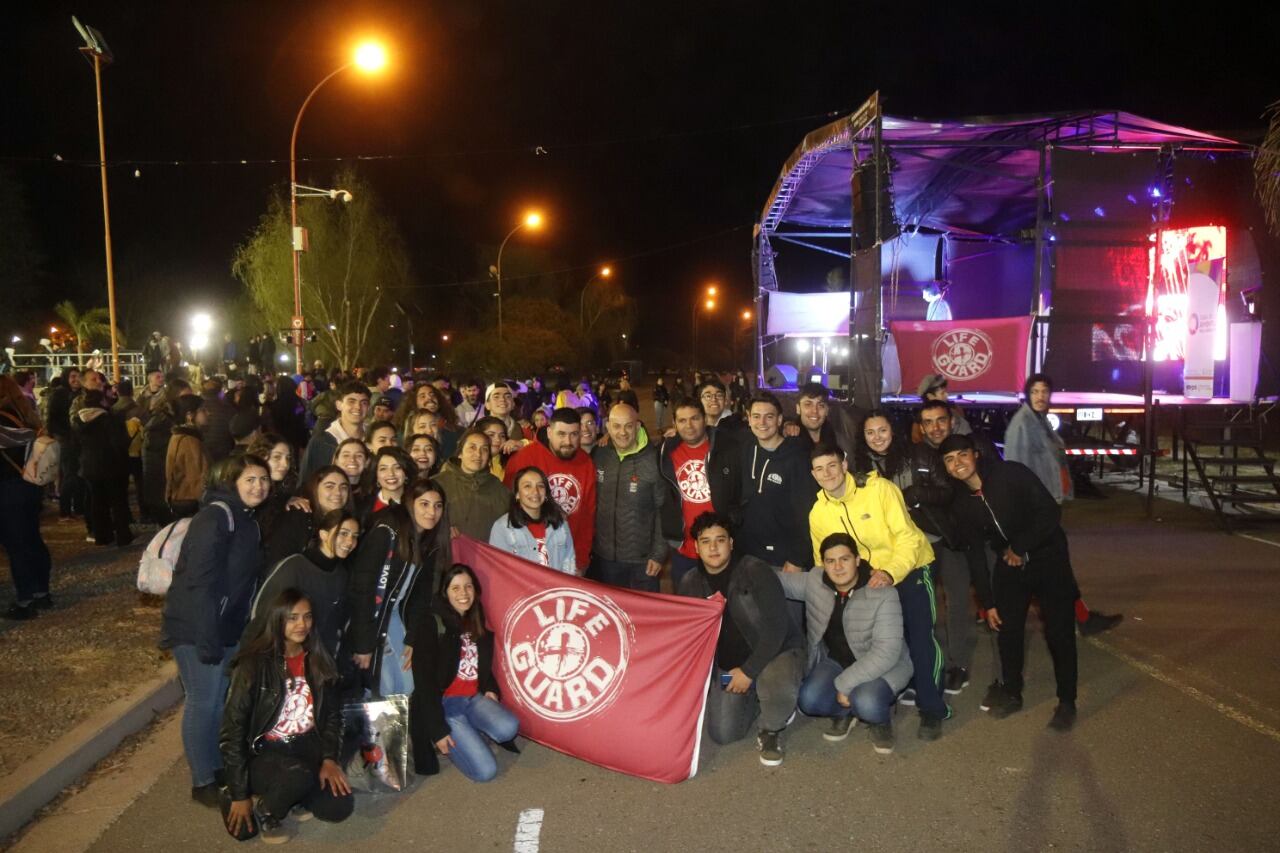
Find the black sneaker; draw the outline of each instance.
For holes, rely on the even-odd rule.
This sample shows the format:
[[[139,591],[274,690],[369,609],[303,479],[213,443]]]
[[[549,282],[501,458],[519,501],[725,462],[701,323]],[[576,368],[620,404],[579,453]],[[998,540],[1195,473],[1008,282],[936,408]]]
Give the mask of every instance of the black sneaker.
[[[314,816],[311,811],[301,804],[297,804],[291,809],[290,814],[293,818],[299,822],[305,822],[311,820]]]
[[[979,706],[980,710],[987,712],[993,707],[999,704],[1002,700],[1004,693],[1004,688],[1002,683],[998,681],[993,681],[988,687],[986,692]]]
[[[9,620],[18,621],[23,621],[34,619],[38,614],[37,610],[33,602],[25,605],[14,603],[4,612],[4,618]]]
[[[916,691],[911,688],[907,688],[898,696],[898,703],[902,705],[914,707],[916,704]]]
[[[835,717],[830,718],[827,730],[823,732],[824,739],[833,742],[837,742],[845,740],[848,736],[850,731],[856,724],[857,718],[851,715]]]
[[[996,704],[992,705],[989,711],[990,716],[996,719],[1003,719],[1023,709],[1023,700],[1021,695],[1010,691],[1006,689],[1002,693],[1002,697]]]
[[[954,667],[947,671],[944,678],[944,693],[952,695],[958,695],[969,683],[969,674],[967,669],[959,667]]]
[[[874,750],[877,754],[886,755],[891,754],[894,749],[894,735],[891,723],[884,724],[870,724],[869,729],[869,736]]]
[[[1074,703],[1068,703],[1060,702],[1057,706],[1053,715],[1048,725],[1049,728],[1059,732],[1068,732],[1073,728],[1077,715],[1077,711]]]
[[[51,610],[54,606],[50,594],[46,594],[42,596],[37,596],[32,600],[31,605],[38,610]]]
[[[219,786],[216,782],[200,786],[194,786],[191,790],[191,799],[199,804],[210,808],[219,809],[221,807]]]
[[[936,741],[941,737],[942,731],[942,718],[930,715],[921,714],[918,732],[918,739],[926,741]]]
[[[267,844],[285,844],[293,837],[293,832],[282,822],[258,810],[257,814],[259,830],[259,837]]]
[[[780,737],[781,732],[760,730],[757,741],[760,754],[760,762],[766,766],[777,766],[783,764],[783,750],[781,746]]]
[[[1124,618],[1123,614],[1107,614],[1091,611],[1086,621],[1077,623],[1079,633],[1083,636],[1092,636],[1107,631],[1119,624]]]

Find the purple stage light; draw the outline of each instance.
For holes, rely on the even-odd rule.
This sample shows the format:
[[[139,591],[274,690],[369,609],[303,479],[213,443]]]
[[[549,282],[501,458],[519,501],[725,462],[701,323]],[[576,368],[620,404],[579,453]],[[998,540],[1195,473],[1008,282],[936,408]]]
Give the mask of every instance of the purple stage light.
[[[1106,214],[1105,209],[1100,206],[1093,208],[1094,214],[1099,217],[1105,217]]]

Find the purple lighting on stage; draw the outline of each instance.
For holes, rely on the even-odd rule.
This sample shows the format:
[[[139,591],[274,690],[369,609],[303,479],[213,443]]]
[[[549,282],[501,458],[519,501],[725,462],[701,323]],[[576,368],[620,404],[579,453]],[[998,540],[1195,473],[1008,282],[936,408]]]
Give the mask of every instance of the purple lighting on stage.
[[[1162,197],[1162,193],[1159,187],[1151,187],[1149,191],[1149,195],[1153,198],[1158,199]]]
[[[1100,206],[1093,208],[1094,214],[1099,217],[1105,217],[1106,213],[1104,209]]]

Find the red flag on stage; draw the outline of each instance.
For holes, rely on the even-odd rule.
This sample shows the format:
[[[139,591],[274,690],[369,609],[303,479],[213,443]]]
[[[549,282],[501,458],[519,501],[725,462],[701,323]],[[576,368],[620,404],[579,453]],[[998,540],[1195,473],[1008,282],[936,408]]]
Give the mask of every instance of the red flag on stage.
[[[896,346],[905,389],[914,387],[927,374],[940,374],[947,378],[949,391],[1020,392],[1028,374],[1028,354],[1032,317],[938,321],[893,321],[890,327]]]
[[[480,581],[488,626],[494,633],[494,672],[503,690],[502,703],[519,717],[521,734],[541,744],[609,769],[661,782],[676,783],[696,774],[705,701],[724,602],[630,591],[550,570],[464,536],[453,540],[453,558],[472,567]]]

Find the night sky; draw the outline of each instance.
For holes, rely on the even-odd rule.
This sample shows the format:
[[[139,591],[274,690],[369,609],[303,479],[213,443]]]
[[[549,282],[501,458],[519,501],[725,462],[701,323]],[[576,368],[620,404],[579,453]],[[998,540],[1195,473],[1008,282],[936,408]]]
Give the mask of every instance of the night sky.
[[[772,3],[619,4],[551,2],[360,3],[356,2],[64,3],[59,0],[8,13],[1,158],[22,184],[45,263],[47,298],[105,305],[92,71],[80,55],[71,13],[102,31],[117,58],[105,74],[107,139],[119,297],[127,326],[177,326],[194,306],[217,308],[239,291],[229,269],[234,248],[256,224],[272,187],[287,182],[288,135],[300,101],[363,33],[389,40],[394,71],[376,82],[349,73],[329,84],[307,112],[299,145],[300,157],[392,156],[361,163],[410,245],[416,300],[429,311],[482,271],[480,246],[496,244],[530,202],[545,209],[552,228],[537,238],[555,269],[581,267],[584,282],[598,262],[611,261],[632,294],[641,297],[640,346],[663,335],[663,315],[677,305],[683,316],[695,287],[714,277],[744,305],[750,298],[750,230],[782,163],[805,132],[851,110],[879,88],[889,113],[933,118],[1111,107],[1248,141],[1259,137],[1263,107],[1280,96],[1274,42],[1280,11],[1234,12],[1247,4],[1217,4],[1186,15],[1171,4],[962,4]],[[325,185],[335,161],[302,165],[300,180]]]

